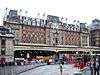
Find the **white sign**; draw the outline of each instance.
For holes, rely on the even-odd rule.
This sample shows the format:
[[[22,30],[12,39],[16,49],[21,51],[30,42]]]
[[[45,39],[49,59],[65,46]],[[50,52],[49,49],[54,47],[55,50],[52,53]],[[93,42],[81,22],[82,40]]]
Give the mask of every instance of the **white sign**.
[[[27,58],[31,57],[30,56],[28,52],[27,54]]]

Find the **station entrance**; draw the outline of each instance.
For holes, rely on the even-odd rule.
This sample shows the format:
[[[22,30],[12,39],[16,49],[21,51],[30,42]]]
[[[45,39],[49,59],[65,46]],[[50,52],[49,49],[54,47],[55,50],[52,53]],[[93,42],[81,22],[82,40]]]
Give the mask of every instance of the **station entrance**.
[[[24,61],[29,63],[26,64],[33,62],[37,62],[35,63],[42,62],[48,62],[49,60],[53,60],[53,56],[57,53],[53,51],[49,51],[37,50],[18,50],[14,52],[14,54],[15,62],[19,63],[20,62],[24,62]]]
[[[35,59],[37,60],[44,61],[42,60],[47,61],[49,61],[50,58],[50,60],[53,59],[53,61],[56,60],[63,59],[64,56],[69,56],[69,58],[74,57],[76,59],[78,59],[83,58],[84,60],[85,61],[90,60],[92,56],[97,55],[99,55],[100,53],[100,48],[94,47],[86,47],[72,46],[66,46],[68,45],[64,46],[59,46],[61,45],[53,46],[44,45],[30,44],[32,45],[27,44],[23,44],[13,47],[15,48],[14,55],[15,60],[17,58],[21,58],[25,60],[31,61]]]
[[[72,61],[72,59],[79,60],[83,58],[85,59],[83,60],[89,61],[90,57],[91,57],[89,53],[90,52],[86,52],[78,51],[79,52],[75,51],[61,51],[55,52],[57,51],[52,51],[38,50],[18,50],[14,52],[14,57],[16,62],[22,62],[26,61],[30,63],[31,62],[35,61],[38,62],[36,61],[41,62],[59,62],[59,60],[67,61],[71,62],[69,61]]]

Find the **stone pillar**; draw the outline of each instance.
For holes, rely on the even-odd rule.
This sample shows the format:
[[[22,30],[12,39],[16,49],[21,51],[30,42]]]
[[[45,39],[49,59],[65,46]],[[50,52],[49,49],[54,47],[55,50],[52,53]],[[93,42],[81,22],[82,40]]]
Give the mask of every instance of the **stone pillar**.
[[[83,36],[81,32],[80,35],[80,45],[83,46],[82,40],[82,36]]]
[[[63,40],[63,45],[65,45],[65,31],[63,31],[63,39],[62,42]]]
[[[86,46],[89,46],[89,35],[87,35],[87,43],[88,45]]]
[[[14,49],[13,42],[12,38],[7,38],[6,41],[6,62],[13,62],[14,60]]]
[[[18,40],[19,38],[19,43],[21,43],[22,39],[22,25],[20,25],[19,28],[19,35]]]
[[[0,56],[1,54],[1,37],[0,39]]]
[[[51,39],[52,35],[52,32],[50,28],[46,28],[46,43],[47,45],[51,45],[52,43],[52,37]]]

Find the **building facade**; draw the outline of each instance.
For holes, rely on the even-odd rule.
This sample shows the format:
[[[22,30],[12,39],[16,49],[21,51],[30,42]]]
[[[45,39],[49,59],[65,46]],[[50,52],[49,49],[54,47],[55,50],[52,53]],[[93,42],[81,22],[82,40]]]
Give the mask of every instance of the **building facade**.
[[[5,62],[13,62],[14,60],[14,51],[13,40],[14,36],[11,31],[11,30],[2,26],[0,28],[0,64],[5,64]]]
[[[86,26],[86,23],[80,23],[80,30],[81,34],[80,35],[81,43],[81,47],[84,46],[89,46],[89,34],[90,34],[89,30]]]
[[[100,20],[96,19],[95,18],[92,22],[91,26],[90,27],[90,44],[91,46],[95,46],[100,47]]]
[[[6,21],[4,21],[4,26],[7,27],[11,28],[13,31],[15,35],[14,41],[15,39],[15,44],[22,43],[28,43],[41,44],[52,45],[50,46],[59,45],[67,45],[82,46],[80,45],[85,46],[89,46],[89,38],[88,40],[89,36],[88,31],[86,27],[84,27],[85,31],[81,31],[83,27],[80,27],[80,24],[82,23],[76,22],[78,23],[70,24],[66,22],[68,21],[64,22],[57,16],[47,15],[47,18],[45,19],[34,18],[23,16],[18,15],[17,13],[18,12],[14,10],[10,10],[10,11],[6,18]]]

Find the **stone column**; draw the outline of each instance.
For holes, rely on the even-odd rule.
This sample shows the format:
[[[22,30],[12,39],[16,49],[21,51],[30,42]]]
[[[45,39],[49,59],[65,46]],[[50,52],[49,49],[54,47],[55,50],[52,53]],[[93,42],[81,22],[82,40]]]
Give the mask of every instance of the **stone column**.
[[[6,62],[13,62],[14,60],[14,49],[13,42],[12,38],[7,38],[6,41]]]
[[[0,56],[1,54],[1,37],[0,39]]]

